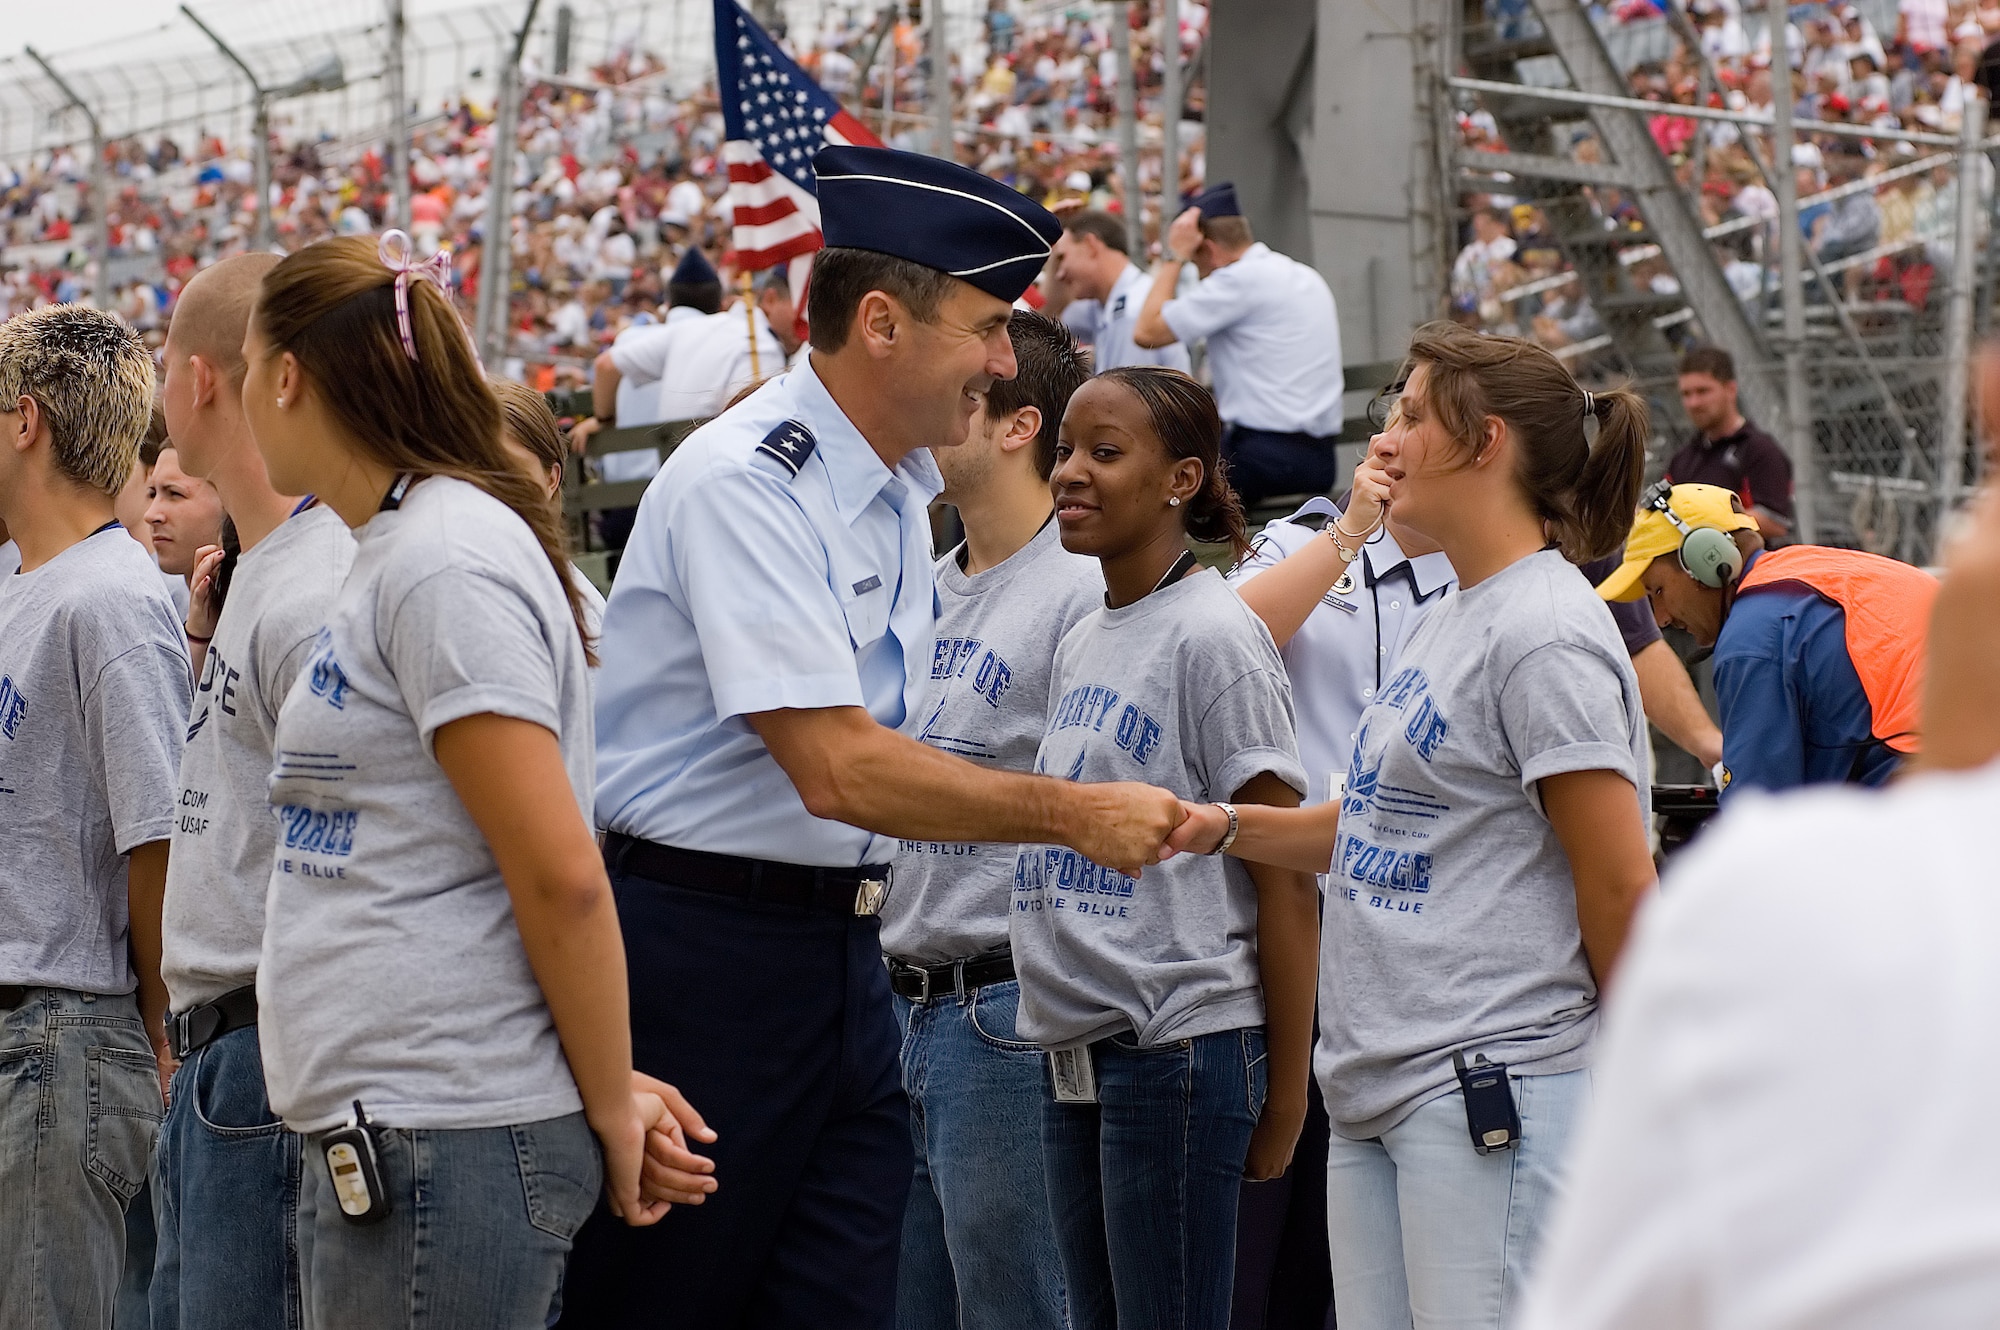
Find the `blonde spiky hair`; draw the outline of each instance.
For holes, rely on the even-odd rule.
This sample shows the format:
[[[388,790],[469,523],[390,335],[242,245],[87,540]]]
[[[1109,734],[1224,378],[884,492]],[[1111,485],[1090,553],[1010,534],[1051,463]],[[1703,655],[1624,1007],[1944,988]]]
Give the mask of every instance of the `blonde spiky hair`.
[[[81,486],[115,496],[127,481],[150,419],[155,391],[153,358],[133,328],[116,315],[78,304],[59,304],[16,315],[0,324],[0,410],[12,410],[23,395],[35,400],[50,430],[52,455],[59,470]]]

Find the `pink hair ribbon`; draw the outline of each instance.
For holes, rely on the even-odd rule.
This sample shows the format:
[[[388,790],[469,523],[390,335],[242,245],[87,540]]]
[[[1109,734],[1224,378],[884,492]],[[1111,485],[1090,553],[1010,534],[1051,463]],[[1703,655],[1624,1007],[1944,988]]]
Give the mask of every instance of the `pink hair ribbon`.
[[[428,259],[416,260],[411,238],[401,229],[390,229],[380,234],[378,252],[381,263],[395,273],[395,305],[402,346],[410,360],[417,361],[418,357],[409,305],[409,287],[412,280],[430,280],[449,300],[450,250],[442,247]]]

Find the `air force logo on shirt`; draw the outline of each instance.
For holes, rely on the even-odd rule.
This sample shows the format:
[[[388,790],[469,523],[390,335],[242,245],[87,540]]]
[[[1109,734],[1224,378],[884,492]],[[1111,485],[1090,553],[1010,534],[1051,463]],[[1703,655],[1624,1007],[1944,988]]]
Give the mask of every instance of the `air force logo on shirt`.
[[[0,676],[0,733],[10,740],[15,739],[27,710],[27,701],[10,677]]]
[[[757,450],[772,457],[784,466],[793,477],[797,475],[816,447],[816,439],[810,429],[800,422],[789,419],[770,432],[757,446]]]

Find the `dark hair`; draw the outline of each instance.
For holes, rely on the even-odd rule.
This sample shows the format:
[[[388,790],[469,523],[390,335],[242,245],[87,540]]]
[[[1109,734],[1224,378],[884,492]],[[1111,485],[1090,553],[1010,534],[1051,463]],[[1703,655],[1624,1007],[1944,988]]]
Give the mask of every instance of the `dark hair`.
[[[1043,480],[1050,479],[1062,417],[1072,395],[1090,376],[1089,357],[1064,325],[1034,311],[1017,309],[1009,316],[1008,331],[1018,365],[1015,378],[994,383],[987,393],[985,410],[988,420],[996,420],[1030,406],[1038,409],[1042,420],[1035,441],[1035,467]]]
[[[500,403],[487,383],[463,325],[446,296],[431,281],[410,281],[406,298],[418,359],[406,355],[398,331],[394,273],[379,259],[375,237],[356,236],[322,240],[289,255],[265,276],[252,320],[272,349],[294,354],[345,431],[376,461],[417,478],[448,476],[467,482],[507,505],[533,532],[565,593],[588,659],[595,664],[579,591],[569,572],[566,543],[559,517],[542,486],[525,475],[503,449]]]
[[[1201,232],[1206,239],[1225,249],[1234,250],[1246,248],[1253,243],[1254,238],[1248,219],[1238,215],[1211,218],[1204,216],[1199,223]]]
[[[1733,357],[1725,350],[1718,346],[1693,346],[1681,356],[1678,367],[1679,375],[1706,374],[1722,383],[1736,382],[1736,372]]]
[[[1419,363],[1428,369],[1423,401],[1450,435],[1475,456],[1483,445],[1486,418],[1498,417],[1512,433],[1519,453],[1517,481],[1540,517],[1550,525],[1556,544],[1570,561],[1580,563],[1610,555],[1626,543],[1643,478],[1649,424],[1644,401],[1626,388],[1586,394],[1562,362],[1547,350],[1521,338],[1485,335],[1439,320],[1420,327],[1413,336],[1404,376]],[[1595,443],[1588,442],[1585,426],[1586,411],[1600,422]]]
[[[562,430],[544,395],[524,384],[509,380],[496,379],[489,381],[501,405],[503,430],[510,434],[535,456],[545,470],[563,468],[570,452]]]
[[[1184,525],[1188,535],[1198,542],[1227,544],[1239,560],[1250,548],[1242,505],[1228,481],[1219,450],[1223,426],[1211,392],[1192,377],[1180,371],[1156,366],[1127,366],[1105,371],[1098,379],[1119,384],[1135,394],[1148,412],[1150,425],[1171,459],[1196,459],[1203,467],[1203,485],[1185,507]]]
[[[863,298],[871,291],[880,291],[900,302],[919,322],[934,322],[940,305],[957,279],[941,271],[897,257],[873,251],[828,246],[815,255],[807,298],[807,313],[811,344],[818,350],[833,354],[844,346]]]
[[[237,565],[242,552],[239,532],[232,518],[225,513],[221,523],[219,541],[223,556],[212,576],[210,595],[215,611],[218,615],[225,604]]]
[[[724,290],[719,282],[668,282],[666,290],[668,307],[690,307],[704,314],[713,314],[720,311]]]
[[[1072,214],[1063,221],[1063,228],[1066,233],[1095,236],[1109,248],[1121,253],[1129,254],[1124,223],[1107,211],[1096,209],[1086,209]]]
[[[164,393],[156,393],[153,399],[145,432],[141,439],[138,452],[140,462],[149,473],[157,463],[160,453],[174,446],[169,436],[164,410]]]

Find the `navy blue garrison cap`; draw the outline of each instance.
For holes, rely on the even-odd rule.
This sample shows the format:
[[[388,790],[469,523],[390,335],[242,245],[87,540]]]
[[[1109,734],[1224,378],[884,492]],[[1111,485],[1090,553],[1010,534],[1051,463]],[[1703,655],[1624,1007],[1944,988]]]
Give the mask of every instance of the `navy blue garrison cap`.
[[[1209,219],[1242,215],[1232,182],[1221,182],[1198,193],[1187,199],[1187,205],[1199,209],[1204,219]]]
[[[1060,222],[1041,206],[999,182],[942,159],[883,148],[831,146],[821,150],[813,160],[826,245],[884,253],[945,272],[1005,301],[1017,300],[1037,277],[1062,231]]]
[[[720,284],[719,275],[698,245],[690,245],[669,277],[670,284]]]

